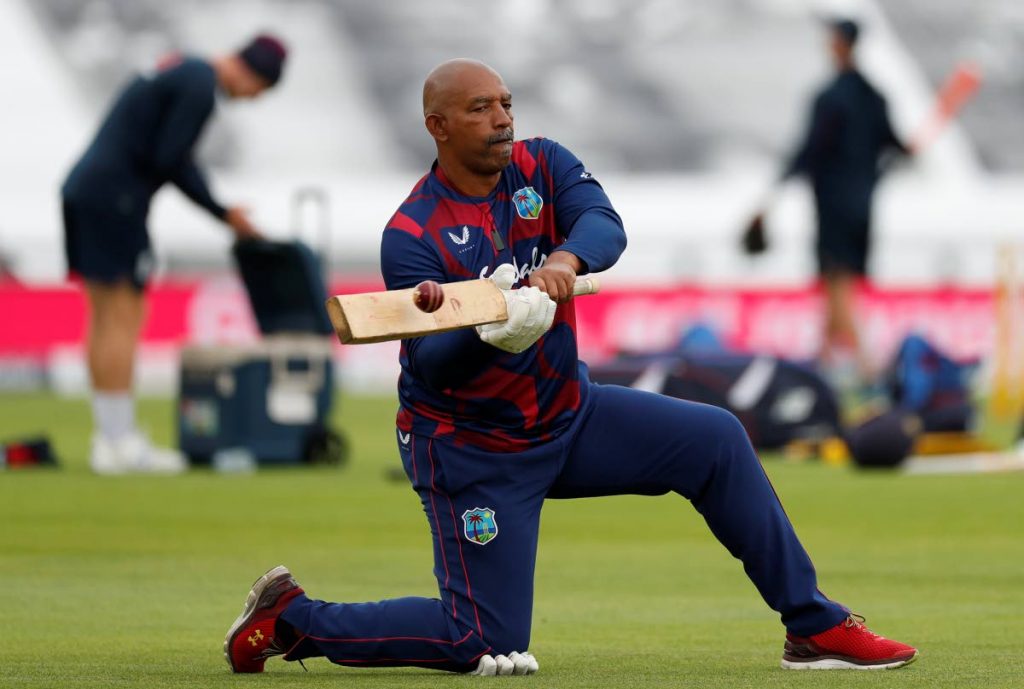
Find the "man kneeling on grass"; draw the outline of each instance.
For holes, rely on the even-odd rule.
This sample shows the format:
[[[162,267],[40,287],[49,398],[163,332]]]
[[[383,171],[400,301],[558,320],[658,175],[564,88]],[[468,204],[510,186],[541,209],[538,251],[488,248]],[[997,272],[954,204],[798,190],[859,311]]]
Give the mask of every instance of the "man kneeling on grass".
[[[578,357],[572,288],[577,274],[607,270],[626,245],[622,222],[596,179],[569,150],[548,139],[513,140],[511,95],[497,72],[474,60],[454,60],[438,66],[427,78],[423,95],[425,125],[437,144],[437,160],[388,224],[382,238],[382,271],[388,289],[409,288],[427,279],[443,283],[489,276],[505,292],[509,321],[402,341],[397,440],[405,471],[419,496],[431,528],[440,598],[410,597],[356,605],[310,600],[285,567],[276,567],[258,579],[223,644],[227,661],[234,672],[261,672],[268,657],[282,654],[287,661],[319,656],[349,667],[416,666],[483,675],[533,674],[539,663],[528,651],[531,628],[534,571],[541,507],[546,499],[626,494],[660,495],[673,491],[690,500],[725,547],[738,559],[768,605],[779,613],[787,631],[782,666],[789,669],[896,668],[915,660],[915,648],[873,634],[849,610],[818,591],[815,571],[737,419],[722,409],[622,387],[591,384]]]

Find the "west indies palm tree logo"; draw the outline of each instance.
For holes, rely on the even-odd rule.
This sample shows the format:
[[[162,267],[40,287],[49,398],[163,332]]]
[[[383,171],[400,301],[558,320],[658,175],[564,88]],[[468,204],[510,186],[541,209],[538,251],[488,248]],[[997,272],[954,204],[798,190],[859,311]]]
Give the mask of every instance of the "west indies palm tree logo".
[[[533,187],[525,187],[514,192],[512,196],[512,200],[520,217],[530,220],[537,219],[543,206],[543,200]]]
[[[498,531],[494,511],[488,507],[482,508],[477,507],[464,512],[462,516],[464,524],[464,532],[467,539],[475,543],[483,545],[496,538]]]

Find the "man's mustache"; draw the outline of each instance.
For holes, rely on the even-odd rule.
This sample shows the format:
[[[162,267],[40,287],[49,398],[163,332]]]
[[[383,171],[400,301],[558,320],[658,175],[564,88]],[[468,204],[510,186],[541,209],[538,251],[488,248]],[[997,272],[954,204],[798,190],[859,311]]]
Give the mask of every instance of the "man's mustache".
[[[488,145],[492,145],[500,143],[513,141],[514,137],[514,131],[510,128],[503,133],[490,136],[487,141]]]

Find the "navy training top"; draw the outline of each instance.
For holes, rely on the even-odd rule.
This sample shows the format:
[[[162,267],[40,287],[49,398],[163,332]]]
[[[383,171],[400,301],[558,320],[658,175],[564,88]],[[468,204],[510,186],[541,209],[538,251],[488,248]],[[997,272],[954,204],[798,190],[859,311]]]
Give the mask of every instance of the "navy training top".
[[[123,216],[145,219],[153,195],[165,182],[172,182],[189,198],[222,220],[227,210],[213,199],[203,176],[192,157],[193,149],[215,106],[216,77],[212,64],[196,58],[176,58],[154,73],[135,77],[118,96],[90,145],[71,171],[62,188],[64,201],[102,209],[113,209]]]
[[[859,218],[868,216],[873,192],[880,175],[880,156],[888,148],[906,153],[906,148],[895,135],[888,114],[885,98],[857,71],[852,69],[839,73],[815,98],[806,135],[801,145],[791,159],[784,176],[805,174],[810,178],[818,201],[819,209]]]
[[[520,276],[514,287],[525,286],[530,273],[541,267],[556,249],[571,252],[585,264],[583,272],[601,272],[615,263],[627,244],[622,222],[600,185],[571,152],[550,139],[535,138],[514,143],[510,164],[503,170],[497,186],[486,198],[463,195],[448,180],[436,162],[390,220],[382,235],[381,266],[387,289],[409,288],[424,280],[449,282],[488,277],[499,264],[512,263]],[[494,451],[517,452],[554,438],[570,424],[581,404],[581,367],[578,358],[574,302],[558,305],[552,327],[533,345],[519,354],[507,353],[481,341],[472,328],[401,341],[398,428]]]

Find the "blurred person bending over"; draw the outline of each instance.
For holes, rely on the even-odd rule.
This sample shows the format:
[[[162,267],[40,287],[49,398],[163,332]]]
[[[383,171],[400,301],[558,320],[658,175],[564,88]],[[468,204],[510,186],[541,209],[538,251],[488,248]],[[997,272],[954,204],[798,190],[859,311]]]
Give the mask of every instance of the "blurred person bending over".
[[[808,128],[802,142],[783,173],[783,179],[801,175],[808,177],[813,187],[817,219],[816,256],[826,298],[826,313],[819,360],[824,370],[842,379],[843,370],[854,366],[862,382],[868,382],[875,374],[859,336],[854,313],[854,295],[858,280],[866,276],[870,245],[870,229],[873,194],[881,173],[881,157],[888,152],[910,153],[894,133],[888,114],[886,100],[857,69],[854,52],[859,33],[859,26],[848,18],[829,22],[829,49],[837,74],[815,97],[811,109]]]
[[[430,525],[440,597],[410,597],[366,603],[331,603],[308,598],[285,567],[277,566],[258,578],[224,641],[225,657],[234,672],[260,672],[271,655],[293,660],[319,656],[353,667],[414,666],[480,674],[531,674],[539,666],[529,649],[540,514],[545,499],[673,492],[690,499],[721,543],[738,559],[768,605],[780,613],[787,632],[783,665],[789,668],[898,667],[916,658],[915,648],[875,636],[845,608],[819,592],[814,570],[737,418],[722,409],[622,387],[592,384],[578,355],[572,286],[578,273],[603,271],[615,263],[626,244],[622,222],[597,180],[568,149],[543,137],[514,142],[510,94],[498,73],[480,62],[462,59],[442,63],[427,76],[423,97],[425,126],[437,145],[437,159],[383,230],[381,250],[382,273],[388,289],[409,288],[424,280],[447,282],[489,277],[503,290],[510,314],[507,322],[404,340],[400,349],[399,409],[396,422],[397,450]]]
[[[270,35],[260,35],[237,53],[208,60],[176,56],[164,62],[155,74],[137,76],[121,91],[90,145],[70,173],[62,188],[66,254],[70,273],[83,279],[90,311],[87,351],[95,426],[90,458],[91,469],[101,474],[135,471],[177,471],[185,468],[184,458],[177,452],[153,447],[135,426],[133,384],[134,357],[144,318],[144,290],[154,265],[146,222],[152,197],[167,181],[172,183],[197,204],[228,225],[238,238],[259,236],[242,207],[224,207],[214,199],[193,156],[193,149],[219,98],[253,99],[276,83],[281,75],[287,51],[281,42]]]

